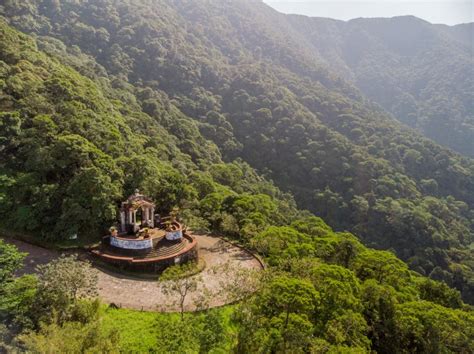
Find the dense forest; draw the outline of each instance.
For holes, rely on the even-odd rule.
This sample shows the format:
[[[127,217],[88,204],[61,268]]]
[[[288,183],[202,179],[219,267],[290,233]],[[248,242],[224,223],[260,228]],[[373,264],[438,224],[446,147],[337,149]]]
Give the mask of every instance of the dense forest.
[[[342,74],[326,63],[325,55],[315,53],[316,38],[302,38],[291,17],[284,17],[263,4],[249,1],[218,2],[214,1],[23,1],[7,0],[0,4],[0,171],[0,228],[58,243],[77,233],[81,240],[98,239],[115,220],[117,204],[137,187],[157,201],[163,213],[180,206],[184,221],[193,228],[227,235],[264,255],[269,267],[256,294],[240,304],[232,318],[238,329],[231,344],[237,352],[339,352],[350,349],[354,352],[470,352],[474,346],[472,307],[462,302],[474,303],[474,161],[440,145],[394,119],[399,113],[366,92],[359,79],[347,77],[352,68]],[[0,243],[0,317],[8,326],[0,330],[4,348],[23,346],[37,352],[48,338],[65,336],[79,328],[75,344],[91,350],[114,350],[110,341],[87,341],[91,333],[99,333],[98,338],[108,337],[95,323],[101,311],[69,296],[63,303],[48,297],[48,284],[30,277],[13,277],[23,257],[10,247]],[[206,328],[206,314],[192,322],[177,322],[168,330],[189,333],[189,327]],[[438,28],[453,44],[463,48],[464,31]],[[197,330],[190,352],[208,352],[201,339],[211,336]],[[50,318],[32,308],[39,298],[45,310],[63,313],[62,318]],[[469,119],[469,97],[464,97],[467,111],[452,119]],[[417,113],[427,104],[434,97],[417,101]],[[444,119],[427,112],[425,122]],[[212,311],[212,322],[223,321]],[[223,332],[217,325],[207,331]],[[465,93],[473,93],[466,82]]]
[[[358,19],[346,22],[320,18],[310,18],[302,16],[287,16],[292,25],[310,44],[315,52],[346,79],[353,83],[368,97],[381,105],[402,122],[416,129],[435,141],[470,157],[474,157],[474,61],[472,53],[472,42],[473,24],[468,24],[453,26],[434,25],[420,19],[409,16],[386,19]]]
[[[158,3],[102,1],[85,3],[69,2],[7,1],[2,8],[9,23],[23,31],[39,35],[39,48],[71,65],[89,78],[103,82],[107,78],[115,89],[140,91],[134,98],[135,109],[157,121],[178,137],[177,145],[196,160],[206,161],[201,155],[211,152],[195,139],[196,135],[212,140],[226,162],[240,158],[271,180],[281,189],[293,194],[299,206],[321,216],[335,229],[355,232],[370,246],[394,250],[417,271],[460,289],[467,300],[473,301],[474,286],[472,245],[473,241],[474,162],[434,143],[399,123],[379,107],[367,100],[359,90],[336,74],[312,53],[305,40],[296,41],[297,31],[275,11],[263,4],[245,1],[224,2],[202,1],[166,1]],[[192,134],[162,111],[163,100],[177,113],[194,119]]]
[[[63,258],[40,268],[37,275],[13,276],[14,271],[19,268],[24,255],[0,240],[0,276],[0,318],[4,325],[0,327],[0,350],[8,352],[24,351],[38,353],[129,352],[190,353],[226,352],[245,353],[366,353],[372,352],[409,353],[470,353],[474,347],[474,318],[472,307],[463,304],[459,292],[450,288],[446,284],[429,279],[409,270],[406,264],[387,251],[378,251],[366,248],[351,234],[333,232],[319,217],[299,217],[287,226],[271,226],[251,239],[249,245],[266,257],[269,267],[259,279],[244,278],[257,286],[257,292],[230,308],[230,315],[219,309],[207,309],[195,314],[187,314],[182,319],[172,315],[155,315],[149,327],[144,329],[148,343],[127,341],[125,336],[140,337],[138,322],[128,318],[125,323],[119,314],[128,315],[127,311],[101,307],[99,302],[74,295],[74,289],[94,289],[94,281],[86,267],[79,266],[70,259]],[[130,315],[143,319],[151,316],[137,311]]]

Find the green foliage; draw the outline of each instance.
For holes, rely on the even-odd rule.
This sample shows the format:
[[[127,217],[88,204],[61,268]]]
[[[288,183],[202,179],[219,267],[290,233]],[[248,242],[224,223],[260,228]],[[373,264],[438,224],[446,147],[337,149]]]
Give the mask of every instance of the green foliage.
[[[291,227],[270,227],[251,240],[255,247],[264,255],[270,267],[262,279],[261,290],[241,304],[236,320],[239,325],[238,351],[243,352],[303,352],[311,350],[317,352],[366,352],[372,350],[379,352],[451,352],[472,350],[474,343],[469,339],[471,335],[472,308],[462,303],[459,292],[442,283],[421,276],[408,270],[408,266],[390,252],[368,249],[352,239],[350,234],[335,233],[317,218],[303,218],[293,222]],[[347,255],[348,241],[355,251],[348,261],[339,261]],[[442,324],[442,312],[448,317],[449,327]]]
[[[326,326],[325,335],[329,342],[339,346],[347,346],[354,349],[358,348],[360,350],[369,350],[371,342],[365,335],[368,331],[368,327],[365,320],[361,314],[348,311],[343,314],[327,322]]]
[[[472,314],[457,310],[451,310],[426,302],[409,302],[398,307],[397,316],[397,330],[399,334],[398,339],[402,348],[407,352],[470,352],[474,347],[473,337],[474,339],[474,318]]]
[[[103,313],[101,319],[101,328],[104,333],[118,331],[117,345],[121,351],[130,352],[141,352],[158,351],[164,353],[179,352],[204,353],[211,352],[215,353],[228,352],[233,344],[234,329],[231,322],[231,317],[234,311],[234,307],[224,307],[200,313],[192,314],[186,314],[185,321],[181,321],[179,315],[175,313],[166,313],[148,312],[125,309],[115,309],[107,308]]]
[[[198,225],[248,240],[271,224],[283,224],[296,213],[291,197],[276,190],[246,166],[221,162],[240,158],[275,181],[284,190],[293,193],[300,206],[322,216],[333,228],[355,232],[367,244],[392,250],[417,271],[462,290],[464,299],[473,299],[472,254],[466,251],[473,241],[474,165],[472,159],[461,157],[406,128],[370,102],[350,82],[353,76],[355,85],[401,119],[443,143],[472,153],[472,120],[467,69],[470,60],[466,53],[466,43],[458,45],[456,31],[442,29],[408,17],[393,22],[360,20],[346,24],[318,19],[301,19],[278,14],[261,3],[256,5],[243,1],[210,4],[205,1],[140,4],[102,0],[99,5],[66,1],[59,6],[30,3],[25,7],[13,0],[3,7],[10,24],[26,32],[40,34],[36,43],[5,29],[0,77],[9,124],[10,140],[2,143],[2,151],[17,152],[23,144],[35,152],[28,161],[49,161],[50,149],[33,149],[23,140],[33,120],[46,116],[54,123],[34,128],[29,139],[55,142],[55,132],[81,135],[110,157],[127,157],[117,176],[114,167],[99,167],[95,177],[103,181],[103,193],[110,193],[109,204],[100,203],[100,210],[109,211],[123,197],[138,187],[162,199],[164,212],[175,206],[189,206]],[[40,225],[56,232],[55,238],[101,231],[114,220],[107,211],[95,222],[74,222],[65,211],[70,207],[75,219],[86,203],[95,200],[88,192],[80,203],[73,194],[70,204],[62,205],[68,183],[52,171],[36,171],[36,164],[20,166],[9,163],[0,197],[6,200],[5,215],[10,227],[25,229],[47,235]],[[223,185],[237,193],[263,194],[278,198],[278,211],[269,218],[260,210],[243,214],[231,205],[211,212],[199,209],[199,201],[211,193],[223,191],[215,185]],[[198,168],[215,182],[214,189],[198,190],[187,177]],[[406,43],[393,39],[399,25],[420,36],[400,36]],[[37,52],[38,47],[68,67],[64,67]],[[363,38],[367,46],[363,51],[352,43]],[[455,60],[456,74],[447,69]],[[320,47],[332,47],[336,51],[316,50]],[[246,207],[254,207],[246,200],[242,201]],[[132,161],[143,160],[134,167]],[[85,80],[78,72],[93,80]],[[372,50],[381,41],[382,47]]]
[[[306,235],[301,233],[290,227],[277,227],[273,226],[262,232],[252,239],[252,246],[261,254],[268,257],[270,264],[275,265],[279,262],[284,261],[290,257],[296,258],[297,257],[313,256],[315,252],[313,245],[310,244],[311,239]]]
[[[32,318],[34,309],[37,304],[37,280],[36,276],[26,275],[14,279],[14,280],[4,285],[0,298],[0,317],[3,323],[8,324],[10,328],[16,331],[23,329],[33,329],[35,324]]]
[[[221,313],[217,311],[210,311],[202,316],[199,320],[196,327],[198,328],[198,337],[200,346],[199,353],[219,352],[219,350],[223,352],[226,351],[224,345],[228,340],[228,335],[229,335],[226,331],[224,319]]]
[[[19,269],[22,265],[25,254],[18,252],[17,248],[10,244],[5,243],[1,238],[0,240],[0,286],[12,280],[15,271]]]
[[[184,353],[195,353],[197,352],[196,348],[199,348],[199,343],[195,337],[186,335],[194,330],[191,321],[187,321],[172,319],[158,319],[155,326],[160,329],[157,333],[155,346],[161,349],[165,353],[175,353],[179,352]]]
[[[463,72],[470,60],[446,38],[454,34],[424,24],[423,37],[411,39],[413,47],[387,36],[386,24],[352,21],[341,30],[339,23],[328,26],[326,21],[281,16],[261,3],[245,1],[219,2],[198,1],[140,2],[101,0],[97,2],[34,2],[8,1],[1,7],[6,20],[0,21],[0,225],[56,241],[78,234],[82,238],[96,238],[114,221],[117,204],[137,187],[157,200],[161,213],[176,207],[187,210],[183,217],[204,228],[232,236],[262,252],[269,266],[259,292],[245,300],[234,317],[238,327],[237,352],[473,352],[472,309],[461,302],[459,292],[411,272],[398,256],[419,273],[461,290],[465,300],[472,302],[474,292],[473,219],[474,160],[459,156],[398,123],[320,60],[330,55],[331,65],[355,72],[355,85],[406,123],[412,124],[438,141],[469,153],[472,122],[467,80],[454,91],[446,69],[452,51],[457,53],[456,77],[469,77]],[[5,301],[1,303],[2,315],[12,323],[29,325],[23,317],[33,315],[33,325],[52,311],[54,322],[24,337],[30,351],[114,351],[114,342],[96,340],[110,336],[129,351],[148,351],[161,343],[164,351],[206,352],[209,348],[230,351],[222,317],[204,314],[194,321],[182,321],[184,314],[155,322],[152,314],[109,314],[144,330],[135,340],[124,330],[121,338],[115,337],[110,318],[106,330],[100,330],[96,304],[76,299],[83,280],[68,272],[44,268],[36,285],[34,278],[11,278],[21,256],[5,248]],[[413,62],[420,66],[407,71],[405,57],[432,32],[445,32],[443,61],[432,65],[439,47],[438,34]],[[396,50],[397,65],[369,50],[374,37],[383,37],[384,53]],[[351,49],[338,52],[317,50],[321,42],[334,41],[334,32]],[[366,244],[396,252],[366,249],[350,232],[334,232],[329,226],[358,234]],[[353,47],[352,42],[367,32],[367,48]],[[327,221],[297,210],[293,194],[300,205]],[[408,75],[409,88],[400,88],[399,75]],[[439,132],[451,131],[457,142],[447,141]],[[9,25],[36,35],[34,39],[12,29]],[[190,289],[185,281],[173,291]],[[345,57],[349,53],[357,53],[357,59]],[[130,317],[148,318],[142,323]],[[30,310],[34,298],[38,308]],[[445,124],[449,116],[454,124]]]
[[[0,239],[0,319],[2,323],[9,326],[11,330],[16,331],[23,328],[30,328],[33,324],[31,320],[31,309],[33,308],[36,298],[36,277],[27,275],[15,278],[14,274],[22,267],[25,254],[19,252],[15,246],[7,243]]]
[[[189,316],[186,321],[181,321],[174,317],[158,317],[155,325],[158,329],[156,337],[156,341],[155,348],[158,348],[161,353],[216,353],[225,352],[228,338],[226,338],[227,333],[224,324],[222,314],[218,311],[212,311],[204,314],[193,316]]]
[[[451,288],[442,282],[436,281],[427,278],[423,278],[419,277],[421,278],[417,278],[417,287],[419,290],[421,299],[433,302],[437,304],[441,305],[445,307],[456,308],[462,308],[462,301],[459,292]]]
[[[342,314],[348,311],[361,311],[360,294],[361,293],[359,281],[353,272],[343,267],[336,265],[318,264],[313,266],[309,274],[311,281],[320,294],[321,302],[320,306],[322,310],[318,317],[319,326],[327,325],[328,321],[335,317],[335,314]]]
[[[389,285],[398,290],[405,286],[409,283],[411,275],[408,269],[407,265],[390,252],[382,251],[366,250],[358,255],[353,266],[354,271],[360,279],[364,280],[369,279],[375,279],[380,283]]]
[[[165,314],[152,312],[138,311],[127,309],[116,309],[108,308],[104,310],[102,320],[102,327],[105,332],[116,330],[120,331],[117,343],[118,347],[123,351],[134,352],[148,352],[156,348],[157,342],[157,332],[161,329],[157,327],[158,317],[164,317],[160,322],[176,320],[176,314]]]
[[[51,39],[45,39],[40,45],[68,65],[62,65],[56,60],[37,49],[37,42],[13,30],[2,21],[1,30],[3,41],[0,50],[3,77],[8,80],[2,89],[3,99],[9,102],[8,110],[2,113],[2,122],[0,128],[0,189],[2,226],[48,238],[52,241],[64,240],[76,235],[83,239],[95,239],[115,221],[117,204],[137,188],[159,202],[157,212],[167,213],[176,206],[194,210],[192,217],[197,223],[228,234],[253,234],[272,222],[281,222],[284,213],[297,214],[294,202],[241,161],[223,164],[216,146],[201,136],[195,122],[178,110],[163,92],[150,88],[136,88],[117,78],[96,77],[98,73],[104,74],[90,58]],[[235,197],[226,201],[225,206],[216,205],[206,206],[211,193],[226,191]],[[91,75],[92,80],[82,76],[70,66]]]
[[[242,327],[239,333],[239,352],[278,352],[293,351],[302,352],[308,349],[313,326],[311,319],[320,300],[320,296],[311,283],[308,281],[291,278],[287,276],[276,276],[263,289],[250,309],[242,312],[238,318]]]
[[[363,308],[362,312],[369,328],[368,336],[371,340],[371,347],[378,352],[383,351],[392,352],[398,350],[396,326],[396,307],[398,303],[396,292],[391,286],[381,285],[374,279],[367,279],[362,285],[361,301]]]
[[[38,307],[31,315],[38,323],[42,322],[49,323],[55,321],[60,324],[68,320],[79,321],[89,321],[98,310],[97,306],[88,309],[88,303],[81,302],[80,300],[96,296],[98,276],[96,271],[91,268],[90,264],[84,261],[78,261],[77,256],[62,256],[45,265],[41,265],[37,267],[38,275],[38,283],[37,296],[36,300]]]
[[[406,16],[389,19],[358,19],[347,23],[318,18],[304,18],[288,15],[288,20],[298,33],[316,48],[330,47],[332,49],[318,51],[318,55],[326,59],[327,63],[355,85],[366,95],[389,111],[400,121],[418,130],[428,137],[436,141],[470,157],[474,157],[474,117],[472,113],[472,69],[473,61],[470,52],[473,45],[456,34],[463,26],[439,27],[412,16]],[[423,156],[411,149],[404,157],[414,162]]]
[[[47,325],[43,325],[38,333],[32,332],[21,336],[21,340],[28,351],[35,353],[51,353],[55,352],[70,353],[97,352],[105,352],[112,353],[119,352],[118,341],[118,331],[112,331],[106,334],[101,329],[100,322],[95,322],[84,324],[77,322],[68,322],[61,326],[55,323]]]

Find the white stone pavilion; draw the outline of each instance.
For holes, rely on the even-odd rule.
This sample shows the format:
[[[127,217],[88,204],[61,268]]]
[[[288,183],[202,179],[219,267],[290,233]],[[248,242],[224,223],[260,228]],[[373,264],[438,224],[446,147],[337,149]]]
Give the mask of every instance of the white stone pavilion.
[[[139,193],[137,189],[124,203],[123,201],[120,211],[120,231],[123,233],[128,232],[132,232],[134,233],[145,227],[154,228],[154,218],[155,204],[150,199]]]

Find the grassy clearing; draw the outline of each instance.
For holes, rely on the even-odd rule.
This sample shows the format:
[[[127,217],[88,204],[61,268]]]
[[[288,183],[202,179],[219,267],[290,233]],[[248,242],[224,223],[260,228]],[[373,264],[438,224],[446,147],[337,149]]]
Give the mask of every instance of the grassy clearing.
[[[161,316],[178,316],[175,314],[166,314],[149,312],[137,311],[125,309],[113,309],[109,308],[104,311],[102,319],[102,329],[106,332],[115,329],[119,331],[120,335],[120,340],[119,347],[128,352],[147,352],[156,347],[156,333],[157,329],[155,324],[158,317]]]
[[[119,347],[125,352],[147,352],[156,351],[157,347],[157,332],[159,329],[157,326],[157,320],[161,319],[178,320],[180,315],[177,313],[163,313],[140,311],[125,309],[120,309],[104,308],[102,316],[102,330],[107,333],[115,329],[120,332]],[[232,321],[232,315],[236,306],[224,306],[226,307],[212,309],[209,311],[219,311],[223,318],[225,326],[225,330],[229,335],[228,347],[230,348],[235,337],[236,328]],[[188,313],[187,316],[198,316],[199,314]]]

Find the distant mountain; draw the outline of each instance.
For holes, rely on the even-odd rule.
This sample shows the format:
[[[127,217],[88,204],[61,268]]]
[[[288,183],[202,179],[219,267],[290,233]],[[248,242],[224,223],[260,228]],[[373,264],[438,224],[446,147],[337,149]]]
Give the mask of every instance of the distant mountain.
[[[97,0],[88,2],[66,1],[57,2],[13,1],[5,2],[1,11],[10,25],[39,37],[41,49],[72,66],[96,82],[110,81],[113,100],[126,113],[130,102],[172,135],[173,146],[187,156],[174,161],[164,146],[159,148],[155,157],[159,160],[162,154],[182,172],[191,162],[205,171],[208,164],[218,163],[221,155],[224,161],[243,160],[295,198],[298,205],[321,216],[335,229],[354,231],[367,245],[394,250],[417,271],[462,290],[465,299],[474,302],[474,256],[472,252],[474,237],[474,161],[434,142],[395,119],[387,110],[418,129],[439,132],[441,128],[454,134],[467,134],[463,144],[469,150],[470,94],[468,46],[464,29],[453,31],[412,18],[385,20],[358,20],[347,22],[282,15],[259,1],[200,1],[171,0],[156,2]],[[252,211],[237,227],[238,231],[259,229],[260,212]],[[452,122],[448,126],[440,108],[459,111],[457,116],[448,114]],[[85,53],[88,63],[78,66],[73,53]],[[147,136],[147,145],[161,144],[159,135]],[[130,129],[147,132],[147,126],[134,121]],[[218,198],[204,205],[229,207]],[[62,46],[72,55],[66,57],[57,49]],[[227,171],[224,180],[238,181]],[[249,207],[258,201],[246,202]],[[134,173],[141,175],[138,166]]]
[[[474,157],[474,90],[473,23],[454,26],[434,25],[412,16],[396,17],[389,19],[357,19],[346,22],[326,19],[291,15],[286,18],[313,47],[317,55],[325,59],[326,63],[355,85],[368,97],[381,105],[402,122],[416,129],[435,141],[470,157]]]

